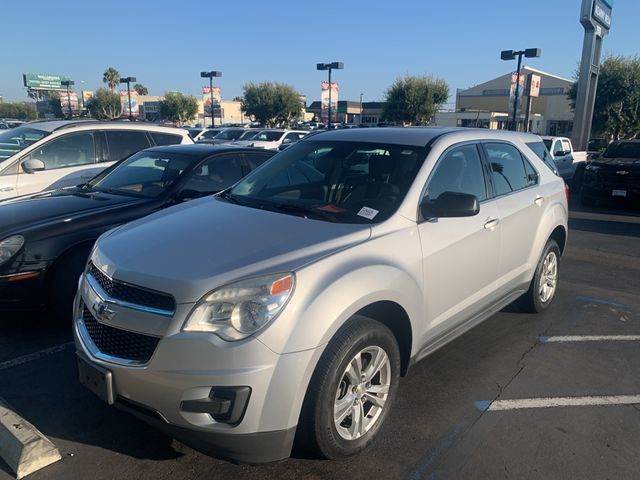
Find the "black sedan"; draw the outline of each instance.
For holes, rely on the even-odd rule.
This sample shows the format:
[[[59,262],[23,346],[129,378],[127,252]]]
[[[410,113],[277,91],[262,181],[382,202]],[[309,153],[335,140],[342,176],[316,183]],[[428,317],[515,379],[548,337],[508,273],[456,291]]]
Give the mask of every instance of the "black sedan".
[[[610,144],[601,156],[594,159],[585,167],[581,190],[581,202],[587,206],[593,205],[597,200],[616,199],[622,200],[631,205],[640,206],[640,140],[630,140],[626,141],[617,141]]]
[[[109,229],[179,203],[224,190],[276,153],[259,149],[204,145],[177,145],[152,148],[139,152],[107,169],[84,185],[21,197],[0,203],[0,318],[7,318],[2,312],[21,310],[45,309],[60,320],[70,318],[76,285],[95,240]]]

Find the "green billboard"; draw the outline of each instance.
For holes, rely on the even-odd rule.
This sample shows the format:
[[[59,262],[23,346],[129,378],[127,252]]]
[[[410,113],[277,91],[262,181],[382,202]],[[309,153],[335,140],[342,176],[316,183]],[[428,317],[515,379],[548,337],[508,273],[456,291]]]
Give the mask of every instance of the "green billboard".
[[[65,76],[44,74],[24,73],[23,76],[24,86],[30,89],[35,90],[66,90],[66,87],[61,86],[61,81],[70,80],[69,78]]]

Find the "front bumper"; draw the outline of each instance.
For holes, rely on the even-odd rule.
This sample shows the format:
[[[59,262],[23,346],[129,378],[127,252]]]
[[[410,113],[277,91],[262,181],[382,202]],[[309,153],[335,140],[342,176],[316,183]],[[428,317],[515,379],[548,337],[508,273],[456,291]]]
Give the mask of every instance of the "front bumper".
[[[281,355],[275,353],[254,337],[240,342],[226,342],[211,334],[184,332],[169,328],[174,332],[161,337],[150,359],[144,364],[134,365],[96,355],[96,345],[92,343],[82,319],[84,304],[92,305],[91,290],[81,284],[81,293],[76,299],[74,334],[78,355],[87,361],[111,372],[113,393],[116,406],[127,411],[205,452],[240,462],[261,463],[282,460],[290,455],[301,405],[309,378],[318,355],[318,349]],[[212,414],[187,411],[185,404],[203,401],[212,395],[213,390],[246,386],[250,388],[250,395],[239,424],[231,424],[215,420]],[[179,318],[181,323],[192,307],[178,305],[172,324]],[[112,327],[122,330],[127,318],[120,318]],[[124,317],[126,312],[119,310],[117,315]],[[100,323],[107,324],[103,318]]]
[[[32,311],[43,309],[47,302],[47,292],[45,288],[45,273],[42,269],[17,273],[5,274],[0,274],[0,311]]]

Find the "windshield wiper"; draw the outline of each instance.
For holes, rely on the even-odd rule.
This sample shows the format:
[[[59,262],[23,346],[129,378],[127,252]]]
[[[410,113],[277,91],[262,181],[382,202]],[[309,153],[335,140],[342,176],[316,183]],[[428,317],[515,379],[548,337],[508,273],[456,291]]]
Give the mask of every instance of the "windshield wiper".
[[[223,191],[216,193],[215,196],[219,198],[222,198],[231,203],[239,205],[244,205],[239,201],[238,201],[237,197],[233,196],[232,194],[228,193],[228,190],[223,190]]]
[[[288,213],[300,214],[306,218],[308,216],[336,223],[340,223],[340,221],[337,217],[330,213],[322,210],[318,210],[317,207],[310,207],[298,204],[284,203],[278,203],[274,204],[267,204],[263,207],[267,209],[272,209]]]

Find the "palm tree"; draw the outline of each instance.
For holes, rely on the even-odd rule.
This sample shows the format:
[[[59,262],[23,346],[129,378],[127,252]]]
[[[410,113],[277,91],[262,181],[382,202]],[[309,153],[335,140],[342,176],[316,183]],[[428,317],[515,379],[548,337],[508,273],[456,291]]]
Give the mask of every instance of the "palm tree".
[[[120,75],[118,71],[113,67],[109,67],[104,71],[103,76],[103,83],[106,83],[112,92],[114,92],[116,87],[120,84]]]
[[[137,92],[137,94],[143,96],[148,95],[148,89],[144,86],[141,84],[136,83],[133,87],[133,90]]]

